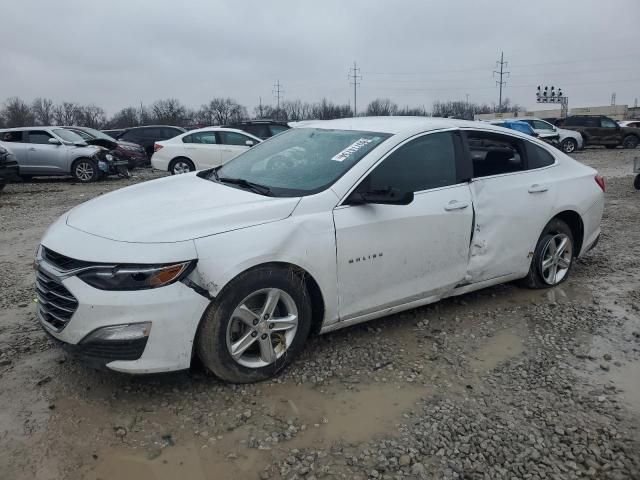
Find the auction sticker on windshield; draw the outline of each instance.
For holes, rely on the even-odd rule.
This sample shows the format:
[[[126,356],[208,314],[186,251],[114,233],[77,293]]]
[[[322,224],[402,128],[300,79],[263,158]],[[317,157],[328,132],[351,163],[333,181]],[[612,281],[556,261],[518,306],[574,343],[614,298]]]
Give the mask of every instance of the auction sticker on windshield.
[[[345,160],[351,155],[358,151],[363,147],[375,140],[373,139],[360,138],[352,144],[341,151],[331,158],[331,160],[337,161],[341,162]]]

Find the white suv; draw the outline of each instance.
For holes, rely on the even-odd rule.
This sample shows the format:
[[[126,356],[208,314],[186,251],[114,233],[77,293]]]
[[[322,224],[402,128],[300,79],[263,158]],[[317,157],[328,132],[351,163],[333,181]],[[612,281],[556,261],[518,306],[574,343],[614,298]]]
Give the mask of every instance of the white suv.
[[[310,332],[326,332],[517,278],[529,288],[553,287],[568,278],[574,259],[594,246],[600,233],[604,184],[596,172],[536,138],[484,123],[439,119],[383,117],[320,121],[291,129],[260,144],[218,168],[140,183],[96,198],[64,214],[46,232],[37,255],[38,316],[46,331],[85,358],[121,372],[141,373],[188,369],[194,354],[218,377],[235,383],[268,379],[290,362],[302,348]]]

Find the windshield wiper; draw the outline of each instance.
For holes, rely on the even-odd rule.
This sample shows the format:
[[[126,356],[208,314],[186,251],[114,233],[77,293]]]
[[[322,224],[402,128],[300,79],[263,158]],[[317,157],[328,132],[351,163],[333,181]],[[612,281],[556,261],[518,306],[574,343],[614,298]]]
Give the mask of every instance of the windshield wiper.
[[[270,188],[266,186],[251,182],[241,178],[219,177],[216,171],[214,169],[214,176],[216,180],[222,183],[234,184],[239,186],[244,187],[255,192],[256,193],[268,196],[272,196],[273,194]]]

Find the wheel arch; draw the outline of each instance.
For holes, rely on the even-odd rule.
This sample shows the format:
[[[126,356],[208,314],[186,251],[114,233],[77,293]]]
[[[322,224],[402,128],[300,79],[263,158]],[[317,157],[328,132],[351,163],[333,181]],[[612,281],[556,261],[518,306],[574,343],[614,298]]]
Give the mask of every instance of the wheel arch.
[[[167,169],[170,173],[174,165],[178,160],[183,159],[188,161],[195,166],[195,162],[191,159],[185,155],[177,155],[169,161],[167,168]]]
[[[562,220],[571,230],[574,239],[576,256],[577,257],[581,251],[584,239],[584,225],[581,215],[574,210],[565,210],[556,214],[551,220],[556,219]]]
[[[325,316],[326,306],[323,294],[318,282],[306,269],[296,264],[284,261],[273,261],[269,262],[265,262],[254,265],[239,272],[232,278],[228,280],[216,295],[216,298],[223,295],[235,279],[252,271],[267,267],[277,268],[286,271],[292,275],[298,275],[303,283],[311,301],[312,313],[312,325],[311,330],[312,334],[317,334],[321,329]]]

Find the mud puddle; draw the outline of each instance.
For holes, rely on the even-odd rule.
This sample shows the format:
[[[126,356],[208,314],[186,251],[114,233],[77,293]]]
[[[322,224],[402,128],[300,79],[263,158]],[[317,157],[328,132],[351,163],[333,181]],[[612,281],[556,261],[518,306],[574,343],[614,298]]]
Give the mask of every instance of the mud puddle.
[[[525,334],[523,326],[516,326],[497,332],[494,336],[490,337],[486,343],[470,355],[470,365],[473,371],[479,374],[484,374],[494,369],[501,363],[507,360],[521,355],[525,351],[524,342]]]
[[[179,478],[200,479],[257,478],[259,472],[272,463],[271,459],[281,454],[284,449],[326,447],[336,442],[356,444],[370,440],[378,434],[390,435],[397,430],[403,419],[402,414],[413,406],[418,399],[429,395],[430,391],[421,387],[381,383],[368,385],[339,385],[328,387],[322,391],[304,386],[270,384],[258,398],[262,408],[259,415],[252,416],[252,421],[230,432],[205,441],[194,436],[172,446],[164,446],[156,458],[149,458],[148,450],[121,447],[105,449],[97,453],[97,465],[82,477],[90,480],[106,480],[115,479],[158,480]],[[273,423],[296,426],[297,434],[290,440],[274,443],[261,442],[271,435],[264,425]],[[249,448],[249,439],[259,444],[258,448]]]

